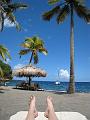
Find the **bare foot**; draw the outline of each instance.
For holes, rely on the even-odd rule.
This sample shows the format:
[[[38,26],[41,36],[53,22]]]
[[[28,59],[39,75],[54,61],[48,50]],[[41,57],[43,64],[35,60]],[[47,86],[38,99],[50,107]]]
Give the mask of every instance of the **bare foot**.
[[[52,101],[52,97],[48,96],[47,99],[47,108],[44,114],[44,115],[47,119],[49,117],[49,113],[52,112],[54,112],[54,109]]]
[[[29,105],[29,112],[30,112],[34,115],[35,119],[38,115],[38,113],[35,106],[36,101],[35,96],[31,96],[30,98]]]

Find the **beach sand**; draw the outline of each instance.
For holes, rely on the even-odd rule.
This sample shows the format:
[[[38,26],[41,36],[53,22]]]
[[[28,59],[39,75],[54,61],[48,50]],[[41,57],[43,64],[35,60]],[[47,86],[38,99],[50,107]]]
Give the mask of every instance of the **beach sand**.
[[[40,111],[45,111],[46,105],[46,98],[47,96],[51,96],[53,97],[54,107],[56,112],[61,111],[73,111],[78,112],[86,116],[88,120],[90,120],[90,93],[76,93],[72,95],[66,94],[57,93],[53,92],[39,91],[29,91],[13,89],[10,86],[9,89],[1,90],[0,91],[0,120],[9,120],[9,117],[14,114],[18,112],[19,111],[26,111],[28,110],[28,106],[29,96],[31,95],[35,95],[37,100],[36,102],[37,110]]]

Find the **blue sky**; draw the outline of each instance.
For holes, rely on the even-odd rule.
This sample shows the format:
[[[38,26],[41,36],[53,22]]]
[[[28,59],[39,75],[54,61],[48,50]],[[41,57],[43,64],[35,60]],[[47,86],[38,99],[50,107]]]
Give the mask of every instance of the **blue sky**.
[[[20,66],[28,64],[30,56],[30,54],[23,56],[20,60],[18,53],[21,48],[20,45],[24,40],[27,37],[31,37],[36,35],[43,39],[45,43],[45,47],[46,47],[48,51],[48,55],[46,56],[42,55],[44,54],[39,54],[39,64],[36,65],[46,70],[48,74],[47,78],[39,78],[36,80],[55,80],[57,76],[58,70],[60,70],[60,80],[63,81],[68,81],[69,68],[70,64],[70,38],[70,17],[67,17],[63,24],[58,25],[55,20],[55,18],[54,18],[49,22],[42,20],[42,15],[43,13],[51,8],[52,7],[47,4],[47,0],[19,0],[25,3],[29,4],[29,5],[28,9],[20,11],[19,9],[16,13],[17,20],[22,26],[22,30],[19,32],[16,31],[15,27],[8,26],[8,24],[6,24],[4,29],[3,32],[0,33],[0,44],[2,44],[6,46],[9,50],[12,58],[12,60],[7,62],[11,65],[12,69],[18,67],[16,66]],[[75,36],[75,81],[90,81],[90,25],[85,23],[84,20],[82,20],[75,15],[74,19],[75,25],[74,34],[75,32],[74,38]],[[86,0],[86,4],[90,9],[90,1],[88,0]],[[8,23],[7,20],[6,23]]]

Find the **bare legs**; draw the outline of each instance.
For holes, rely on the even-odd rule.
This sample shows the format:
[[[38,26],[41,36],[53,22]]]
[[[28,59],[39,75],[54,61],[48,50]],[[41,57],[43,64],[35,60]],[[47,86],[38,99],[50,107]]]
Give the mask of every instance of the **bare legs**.
[[[47,100],[47,108],[44,114],[45,117],[49,119],[47,120],[58,120],[55,113],[52,101],[52,98],[48,96],[46,102]],[[35,106],[35,96],[31,96],[30,99],[30,103],[28,113],[26,119],[27,120],[35,120],[35,119],[38,115],[38,113]]]
[[[30,99],[30,101],[28,113],[26,119],[27,120],[35,120],[35,119],[38,115],[38,113],[35,106],[35,96],[31,96]]]
[[[49,119],[47,120],[58,120],[56,115],[54,109],[52,101],[52,98],[48,96],[47,99],[47,108],[45,113],[44,114],[45,117]]]

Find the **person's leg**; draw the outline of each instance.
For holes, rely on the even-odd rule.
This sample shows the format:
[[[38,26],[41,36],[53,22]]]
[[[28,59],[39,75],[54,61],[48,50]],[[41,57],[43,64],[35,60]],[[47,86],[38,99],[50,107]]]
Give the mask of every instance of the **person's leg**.
[[[52,101],[52,98],[48,96],[47,99],[47,108],[45,114],[44,114],[47,119],[48,117],[48,120],[58,120],[56,115],[54,109]]]
[[[35,119],[38,115],[38,113],[35,106],[35,96],[31,96],[30,99],[30,101],[28,113],[26,119],[27,120],[35,120]]]

